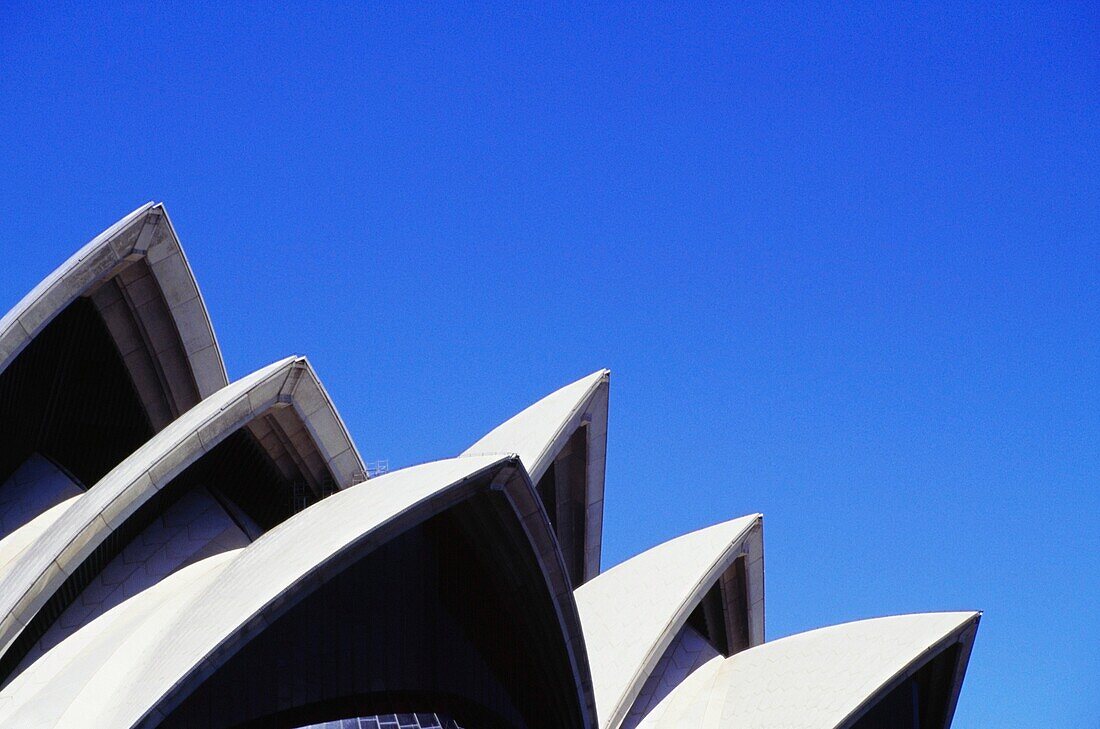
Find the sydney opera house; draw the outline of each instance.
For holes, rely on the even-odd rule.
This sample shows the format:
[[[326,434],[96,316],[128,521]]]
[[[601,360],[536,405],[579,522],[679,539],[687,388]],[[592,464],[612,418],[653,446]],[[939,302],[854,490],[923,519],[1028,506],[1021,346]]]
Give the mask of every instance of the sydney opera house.
[[[600,570],[610,372],[596,371],[532,404],[452,457],[382,474],[368,473],[344,422],[308,360],[293,355],[230,383],[201,293],[163,205],[147,203],[96,237],[26,295],[0,322],[0,727],[271,727],[668,729],[672,727],[930,729],[950,726],[980,615],[973,612],[925,613],[868,619],[766,641],[762,515],[743,516],[673,539],[609,569]]]

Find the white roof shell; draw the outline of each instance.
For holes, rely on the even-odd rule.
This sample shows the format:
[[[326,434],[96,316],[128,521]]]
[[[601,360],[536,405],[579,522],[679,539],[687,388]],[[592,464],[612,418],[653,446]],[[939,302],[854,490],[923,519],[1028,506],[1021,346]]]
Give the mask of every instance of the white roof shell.
[[[462,455],[517,454],[533,482],[537,484],[571,435],[582,425],[587,425],[587,497],[585,527],[585,580],[599,575],[601,552],[610,370],[601,369],[548,395],[495,428],[464,451]]]
[[[184,356],[200,398],[208,396],[228,383],[226,370],[207,310],[188,262],[163,205],[150,202],[133,211],[95,237],[38,284],[0,320],[0,373],[4,370],[38,333],[74,300],[89,293],[134,261],[141,259],[146,262],[167,307],[171,326],[175,328]],[[121,354],[135,375],[136,369],[131,362],[134,352],[127,343],[119,342]],[[172,378],[168,377],[166,396],[172,397]],[[194,403],[177,401],[176,405],[182,410]],[[142,309],[142,301],[134,301],[136,308]],[[139,392],[144,388],[138,381]]]
[[[489,469],[505,467],[515,459],[487,456],[450,459],[392,472],[330,496],[269,531],[225,563],[212,566],[201,579],[201,590],[184,587],[168,601],[149,591],[115,609],[139,610],[130,614],[148,616],[149,630],[112,630],[112,640],[120,641],[108,659],[99,658],[95,672],[78,667],[79,678],[66,677],[63,669],[49,679],[75,688],[66,695],[67,704],[60,712],[53,708],[26,707],[23,711],[55,714],[57,727],[131,727],[159,722],[192,688],[287,607],[306,585],[320,583],[318,577],[352,547],[373,547],[470,496],[465,485]],[[544,573],[556,602],[561,626],[572,656],[578,693],[588,693],[583,643],[561,560]],[[506,482],[524,484],[525,491],[512,492],[499,475],[491,488],[504,488],[519,515],[536,513],[538,500],[525,478]],[[68,657],[79,656],[106,628],[86,634],[92,623],[53,649],[64,649]],[[593,726],[590,694],[579,697],[588,726]],[[42,692],[42,700],[57,701],[56,692]],[[49,672],[65,661],[50,658]],[[125,607],[136,600],[147,607]],[[541,552],[540,561],[552,555]]]
[[[275,406],[290,405],[296,408],[339,486],[351,485],[363,471],[362,463],[348,434],[304,357],[287,357],[219,390],[182,415],[111,471],[60,514],[53,523],[14,559],[0,579],[0,650],[6,651],[34,615],[93,550],[157,491],[232,432]]]
[[[945,612],[894,616],[859,621],[818,629],[769,642],[725,658],[712,659],[672,692],[640,723],[639,729],[670,729],[688,726],[704,728],[733,727],[740,729],[831,729],[849,726],[891,689],[956,641],[964,644],[959,667],[964,668],[980,615],[975,612]],[[954,705],[963,671],[958,669],[950,711]]]
[[[0,690],[0,726],[54,727],[60,724],[66,711],[97,673],[116,660],[125,660],[125,656],[162,637],[194,596],[206,588],[241,550],[231,550],[207,558],[182,568],[132,598],[109,610],[59,643]]]
[[[73,496],[51,507],[8,535],[0,541],[0,579],[6,574],[12,564],[16,563],[21,554],[42,535],[47,532],[62,514],[79,499],[79,496]]]
[[[848,727],[893,688],[955,642],[963,645],[948,713],[952,712],[980,615],[972,612],[918,614],[858,621],[763,643],[763,547],[760,515],[752,515],[689,534],[647,551],[599,576],[608,407],[609,372],[602,369],[547,396],[487,434],[458,458],[395,472],[327,498],[261,536],[249,547],[220,554],[179,570],[68,636],[0,691],[0,724],[7,726],[135,726],[156,722],[217,666],[269,622],[308,582],[320,579],[353,544],[373,548],[404,528],[465,498],[470,480],[492,468],[521,473],[514,454],[536,484],[579,426],[587,426],[586,583],[571,594],[560,551],[543,543],[537,556],[554,598],[587,724],[613,729],[627,716],[645,682],[708,589],[738,557],[746,556],[751,647],[729,658],[715,657],[690,674],[642,720],[641,727]],[[87,492],[57,505],[0,541],[0,652],[7,649],[32,617],[93,549],[154,493],[230,433],[271,407],[294,406],[341,488],[365,477],[362,462],[327,394],[304,358],[287,358],[229,386],[214,331],[194,277],[163,205],[148,202],[98,235],[40,283],[0,320],[0,373],[67,306],[81,296],[93,297],[140,391],[140,373],[135,375],[136,340],[123,341],[104,308],[112,305],[104,284],[140,260],[144,287],[163,297],[157,333],[178,340],[183,359],[158,345],[148,351],[169,373],[162,385],[182,415]],[[505,490],[527,533],[546,531],[542,504],[527,478],[495,479],[491,488]],[[187,411],[171,381],[186,372],[202,401]]]
[[[574,594],[585,635],[601,727],[617,727],[623,720],[659,660],[702,597],[739,556],[745,555],[750,592],[750,632],[754,646],[763,640],[763,552],[760,514],[754,514],[699,530],[661,544],[614,567],[576,589]]]

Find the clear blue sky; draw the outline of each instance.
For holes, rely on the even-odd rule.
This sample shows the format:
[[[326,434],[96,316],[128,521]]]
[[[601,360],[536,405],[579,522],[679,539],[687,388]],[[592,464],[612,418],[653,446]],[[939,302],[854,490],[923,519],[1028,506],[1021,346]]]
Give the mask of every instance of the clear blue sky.
[[[683,532],[751,511],[765,512],[769,637],[890,612],[972,608],[985,610],[955,727],[1096,726],[1100,693],[1100,36],[1096,6],[813,7],[792,5],[583,8],[369,9],[331,4],[265,10],[133,3],[111,13],[6,2],[0,16],[0,310],[5,310],[85,240],[149,198],[167,203],[211,310],[232,378],[292,352],[310,355],[368,459],[388,458],[392,467],[455,454],[500,421],[556,387],[603,366],[613,369],[604,565]]]

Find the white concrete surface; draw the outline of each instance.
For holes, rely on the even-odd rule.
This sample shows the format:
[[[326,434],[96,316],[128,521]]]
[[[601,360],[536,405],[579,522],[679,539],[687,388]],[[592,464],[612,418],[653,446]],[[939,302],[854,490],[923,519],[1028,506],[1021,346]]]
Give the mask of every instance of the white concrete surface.
[[[95,237],[38,284],[0,320],[0,373],[4,370],[38,333],[79,296],[91,296],[100,285],[131,268],[137,260],[148,265],[147,293],[137,294],[129,303],[136,317],[150,328],[151,341],[157,343],[151,356],[165,358],[160,386],[168,388],[167,394],[178,414],[195,403],[187,400],[206,397],[227,384],[225,367],[209,316],[188,262],[163,205],[149,202],[138,208]],[[135,383],[150,408],[153,402],[143,390],[140,374],[134,367],[134,348],[119,341],[121,355],[136,376]],[[181,399],[185,389],[178,380],[181,367],[186,370],[198,393],[198,398]],[[147,306],[157,291],[162,295],[168,322],[163,322],[158,306]],[[167,341],[178,341],[183,362],[168,362],[176,348],[165,346]],[[155,426],[163,425],[167,420],[151,411]],[[155,331],[166,325],[174,330],[174,334]],[[112,318],[105,311],[105,319],[111,326]]]
[[[74,601],[68,606],[24,658],[14,673],[19,674],[67,637],[110,609],[157,584],[184,566],[223,552],[238,550],[248,545],[251,541],[229,516],[215,498],[203,487],[186,493],[155,519],[97,574]]]
[[[102,662],[94,675],[60,679],[63,685],[80,684],[61,711],[55,711],[57,727],[134,727],[144,719],[152,720],[174,706],[173,690],[188,691],[188,679],[198,672],[207,673],[277,614],[268,611],[293,605],[294,592],[348,548],[368,549],[469,497],[474,478],[509,461],[489,456],[450,459],[389,473],[333,495],[274,528],[238,554],[203,589],[177,601],[157,617],[157,630],[125,635],[109,661]],[[36,671],[47,661],[54,665],[53,650],[30,670]],[[83,634],[88,627],[70,637],[59,649]],[[530,489],[521,478],[509,482]]]
[[[674,539],[600,574],[610,372],[602,369],[560,389],[498,426],[456,458],[397,471],[347,489],[365,478],[363,463],[326,391],[304,358],[289,357],[230,385],[205,304],[167,213],[160,204],[147,203],[108,228],[42,281],[0,320],[0,374],[67,305],[85,296],[98,308],[158,434],[86,492],[34,457],[0,487],[0,651],[7,650],[26,624],[91,552],[157,491],[232,432],[246,426],[283,473],[301,473],[313,488],[330,475],[341,489],[250,543],[199,491],[168,509],[97,575],[0,691],[0,727],[132,727],[157,721],[227,658],[352,553],[359,555],[470,496],[480,474],[495,473],[491,489],[504,491],[530,543],[554,604],[587,727],[665,729],[673,727],[806,728],[846,727],[901,681],[955,642],[962,644],[952,707],[979,620],[978,613],[931,613],[858,621],[764,643],[763,551],[761,517],[753,514]],[[586,432],[584,585],[572,592],[565,564],[526,472],[536,484],[581,427]],[[685,621],[705,593],[744,556],[750,647],[726,659]]]
[[[706,639],[688,624],[681,628],[644,684],[622,725],[622,729],[634,729],[652,710],[693,673],[713,659],[724,657]]]
[[[96,674],[116,658],[123,660],[147,642],[156,642],[175,622],[194,596],[207,586],[235,557],[239,550],[218,554],[190,565],[170,575],[150,588],[106,612],[65,639],[0,690],[0,727],[57,727],[66,709],[72,704]]]
[[[67,474],[48,459],[38,454],[32,454],[0,487],[0,545],[4,538],[58,504],[83,493],[83,489]]]
[[[0,581],[0,645],[5,652],[24,627],[62,583],[105,538],[163,486],[235,430],[276,407],[293,406],[307,421],[318,424],[309,430],[318,434],[317,449],[327,463],[332,464],[340,488],[351,484],[356,467],[336,468],[349,457],[359,460],[343,427],[329,404],[310,384],[317,381],[305,358],[289,357],[262,369],[208,397],[165,428],[87,491],[11,563]]]
[[[731,726],[740,729],[834,729],[848,724],[893,686],[951,644],[972,634],[980,614],[972,612],[950,612],[894,616],[853,622],[806,632],[760,645],[725,659],[713,659],[689,678],[662,701],[639,725],[639,729],[677,729],[688,726],[706,729]]]
[[[715,525],[663,543],[612,568],[577,589],[575,595],[588,649],[600,726],[607,728],[620,726],[647,680],[691,613],[709,589],[739,556],[745,555],[748,561],[747,573],[758,570],[762,576],[762,546],[754,546],[753,533],[758,534],[762,517],[756,514]]]
[[[590,579],[599,573],[602,548],[602,533],[610,370],[604,369],[593,373],[550,394],[495,428],[467,449],[462,455],[518,454],[534,483],[538,482],[570,437],[579,427],[587,426],[587,495],[585,529],[585,580]]]
[[[79,496],[73,496],[47,510],[10,534],[0,541],[0,582],[11,567],[30,545],[34,544],[39,537],[49,530],[62,514],[78,500]]]

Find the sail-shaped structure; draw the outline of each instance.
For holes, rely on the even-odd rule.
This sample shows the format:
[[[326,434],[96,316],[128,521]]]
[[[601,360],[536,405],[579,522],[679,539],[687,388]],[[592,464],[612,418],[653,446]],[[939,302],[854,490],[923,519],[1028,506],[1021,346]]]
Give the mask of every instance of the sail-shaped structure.
[[[902,729],[945,729],[951,722],[980,618],[979,612],[933,612],[856,621],[769,641],[765,634],[763,515],[726,519],[659,545],[606,570],[601,570],[610,373],[599,369],[525,408],[455,456],[369,478],[357,447],[313,367],[305,357],[289,356],[230,383],[203,298],[163,205],[146,203],[77,251],[0,320],[0,727],[251,727],[391,729],[670,729],[674,727]]]

